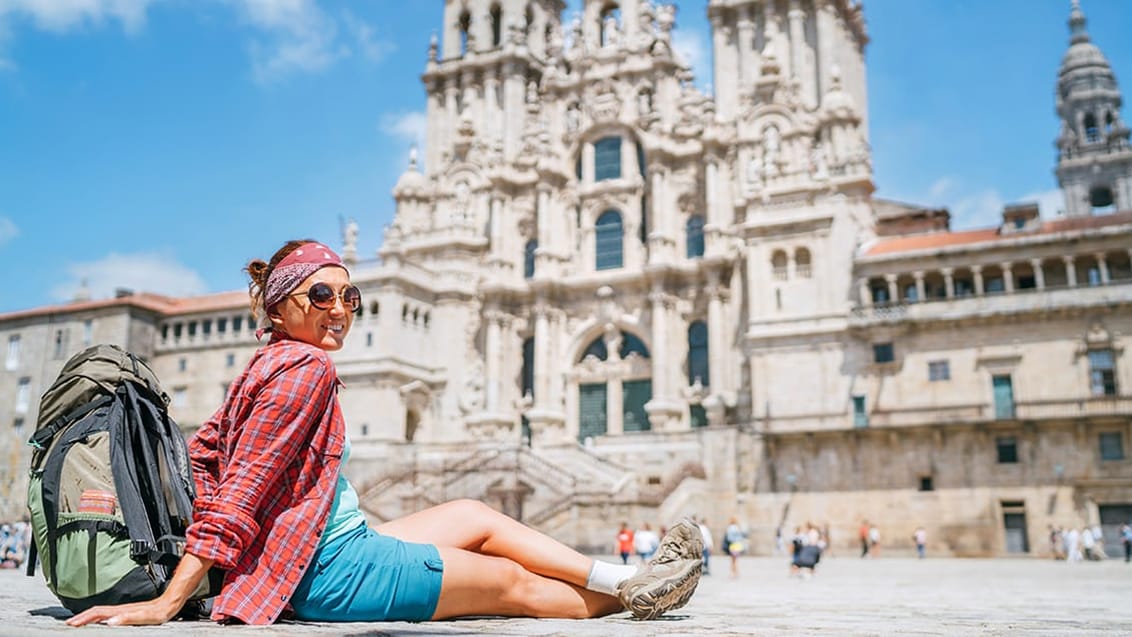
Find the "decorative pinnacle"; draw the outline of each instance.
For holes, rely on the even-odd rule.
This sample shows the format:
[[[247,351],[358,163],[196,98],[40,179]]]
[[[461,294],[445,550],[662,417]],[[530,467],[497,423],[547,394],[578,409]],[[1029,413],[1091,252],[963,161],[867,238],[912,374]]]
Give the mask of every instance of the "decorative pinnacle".
[[[1086,30],[1086,18],[1080,7],[1079,0],[1071,0],[1071,11],[1069,23],[1071,34],[1071,44],[1088,42],[1090,38]]]
[[[417,159],[418,151],[415,144],[410,147],[409,156],[409,170],[416,171],[418,158]]]

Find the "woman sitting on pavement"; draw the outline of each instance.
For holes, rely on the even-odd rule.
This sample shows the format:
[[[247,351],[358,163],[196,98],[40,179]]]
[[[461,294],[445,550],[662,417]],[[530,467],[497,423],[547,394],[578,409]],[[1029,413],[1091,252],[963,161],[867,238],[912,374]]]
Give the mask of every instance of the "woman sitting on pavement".
[[[213,566],[226,571],[223,587],[213,606],[212,620],[269,625],[286,612],[299,619],[318,621],[434,620],[479,615],[577,618],[601,617],[628,608],[637,618],[650,619],[685,604],[695,590],[701,571],[702,538],[695,524],[682,519],[664,539],[655,559],[640,567],[598,562],[480,503],[468,500],[452,501],[369,529],[359,508],[358,495],[340,471],[351,451],[337,395],[339,381],[328,353],[341,349],[362,299],[341,259],[326,246],[312,241],[290,241],[266,263],[256,259],[248,264],[253,311],[266,318],[271,336],[231,386],[223,405],[194,435],[189,446],[197,497],[184,555],[164,592],[153,601],[94,607],[67,620],[73,627],[95,622],[119,625],[163,623],[176,616]]]

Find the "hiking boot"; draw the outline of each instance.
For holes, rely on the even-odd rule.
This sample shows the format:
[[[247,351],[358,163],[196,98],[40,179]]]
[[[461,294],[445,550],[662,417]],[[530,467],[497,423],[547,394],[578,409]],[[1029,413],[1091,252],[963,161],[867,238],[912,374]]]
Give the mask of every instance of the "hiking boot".
[[[699,527],[691,518],[685,517],[672,526],[664,536],[659,544],[656,554],[648,563],[655,564],[669,563],[683,559],[702,559],[704,542],[703,536]]]
[[[639,620],[652,620],[666,612],[683,607],[692,596],[699,582],[702,570],[702,562],[700,558],[694,558],[665,562],[651,562],[644,565],[638,573],[624,582],[618,590],[619,602]]]

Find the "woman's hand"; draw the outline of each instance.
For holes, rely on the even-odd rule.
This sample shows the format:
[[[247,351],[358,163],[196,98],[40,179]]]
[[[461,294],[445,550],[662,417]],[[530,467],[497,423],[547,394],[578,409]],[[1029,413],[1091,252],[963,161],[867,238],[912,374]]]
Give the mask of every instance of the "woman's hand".
[[[68,625],[77,627],[96,622],[111,625],[150,625],[163,623],[173,618],[189,599],[199,584],[206,576],[214,561],[197,556],[191,553],[184,553],[164,593],[153,600],[110,606],[95,606],[66,620]]]
[[[108,625],[146,625],[161,624],[173,618],[179,612],[179,607],[172,607],[162,596],[153,600],[112,606],[96,606],[70,618],[65,622],[71,626],[81,626],[92,623],[104,623]]]

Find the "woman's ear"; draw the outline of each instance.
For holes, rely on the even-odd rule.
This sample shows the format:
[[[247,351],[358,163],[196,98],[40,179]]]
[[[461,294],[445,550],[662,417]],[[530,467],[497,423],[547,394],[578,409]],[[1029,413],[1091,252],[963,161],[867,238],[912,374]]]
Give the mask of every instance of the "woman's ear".
[[[267,316],[272,325],[273,331],[280,331],[283,325],[283,318],[280,312],[276,309],[273,309],[267,312]]]

